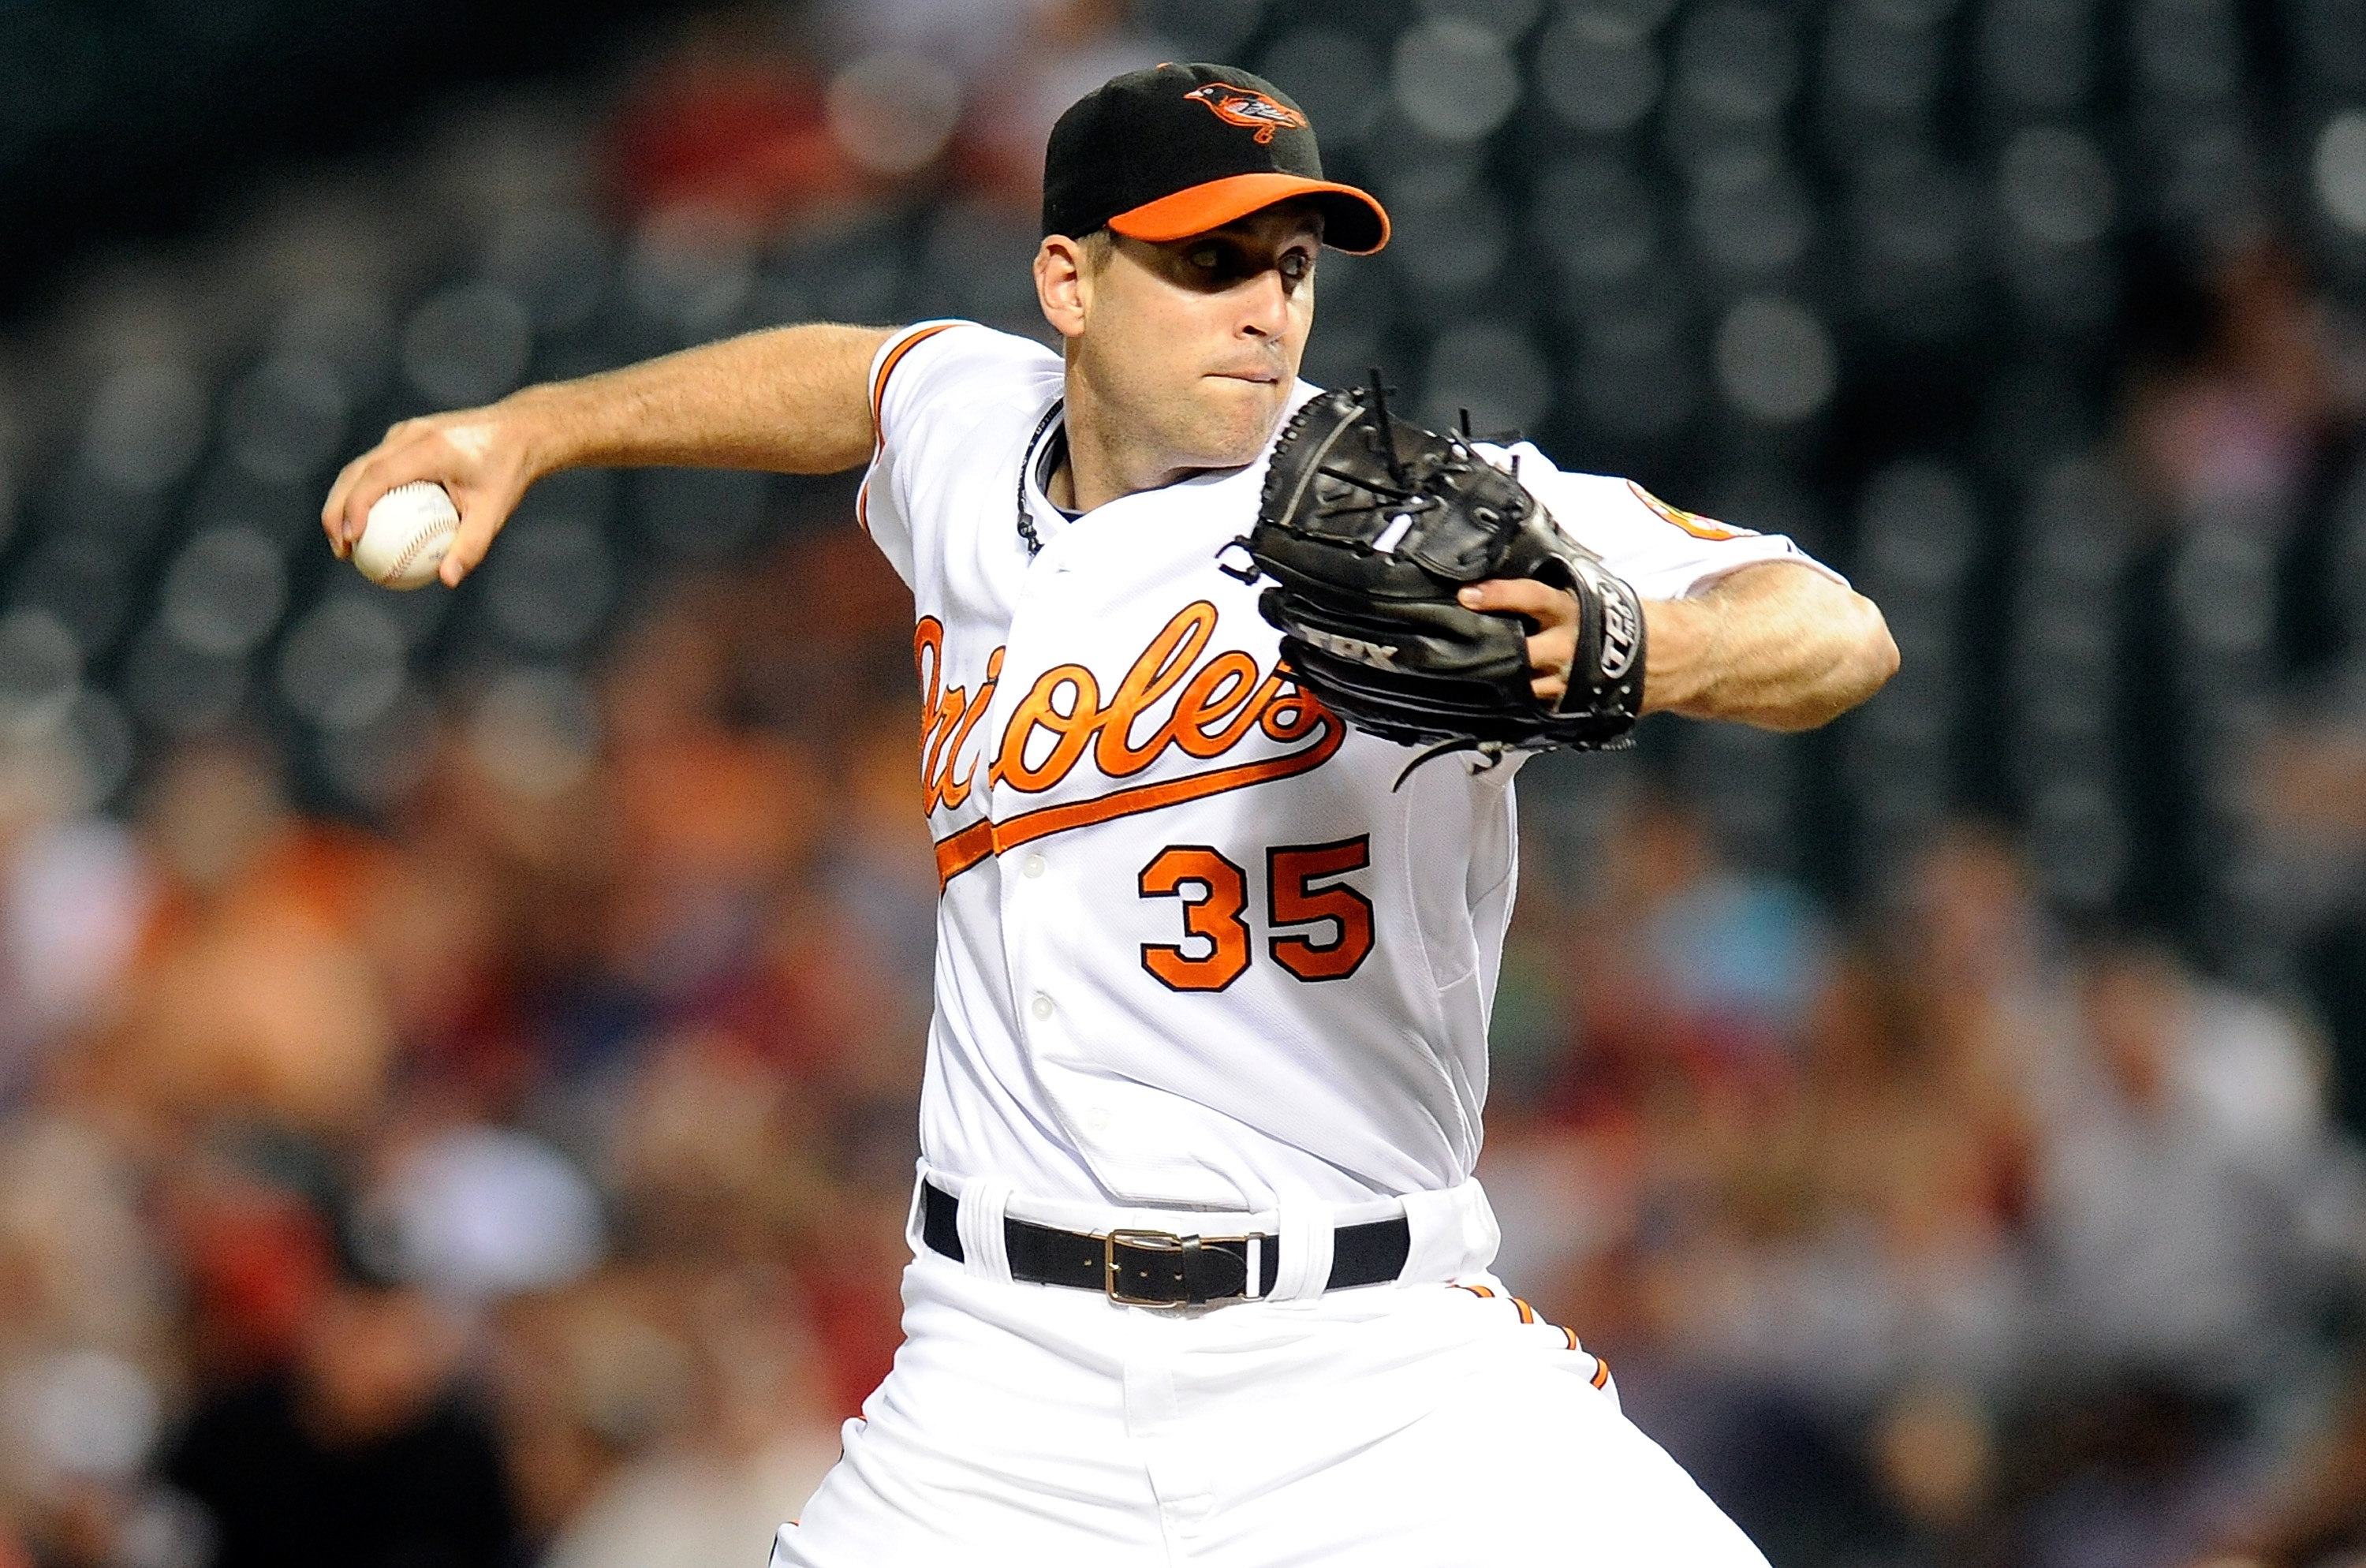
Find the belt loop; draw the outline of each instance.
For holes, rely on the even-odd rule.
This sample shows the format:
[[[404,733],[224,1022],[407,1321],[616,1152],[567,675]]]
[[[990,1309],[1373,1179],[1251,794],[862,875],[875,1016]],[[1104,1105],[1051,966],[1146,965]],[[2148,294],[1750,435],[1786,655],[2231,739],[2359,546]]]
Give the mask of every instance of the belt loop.
[[[925,1159],[918,1159],[916,1163],[916,1175],[911,1200],[907,1209],[906,1238],[916,1257],[928,1252],[924,1224],[924,1210],[928,1167]]]
[[[1447,1281],[1488,1269],[1500,1245],[1500,1231],[1481,1183],[1469,1178],[1453,1188],[1404,1194],[1403,1201],[1410,1238],[1409,1254],[1401,1278],[1407,1281]]]
[[[1275,1245],[1273,1239],[1252,1233],[1245,1242],[1245,1279],[1243,1295],[1247,1300],[1262,1299],[1264,1250]]]
[[[1279,1264],[1274,1287],[1268,1299],[1279,1301],[1319,1297],[1326,1288],[1332,1269],[1335,1217],[1335,1205],[1310,1201],[1296,1203],[1285,1202],[1279,1207],[1276,1245],[1279,1248]]]
[[[1006,1283],[1011,1280],[1005,1222],[1008,1205],[1014,1190],[1011,1182],[980,1178],[972,1181],[959,1195],[957,1228],[963,1250],[963,1267],[970,1275]]]

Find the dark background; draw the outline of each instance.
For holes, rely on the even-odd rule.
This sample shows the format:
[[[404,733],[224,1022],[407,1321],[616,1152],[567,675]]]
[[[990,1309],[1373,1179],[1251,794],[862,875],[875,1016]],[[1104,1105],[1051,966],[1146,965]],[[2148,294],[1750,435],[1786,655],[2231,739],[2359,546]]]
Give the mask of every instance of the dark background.
[[[1680,507],[1797,538],[1884,605],[1906,663],[1865,709],[1798,738],[1654,719],[1628,757],[1535,759],[1522,778],[1523,893],[1497,998],[1486,1179],[1506,1229],[1504,1279],[1617,1363],[1627,1405],[1784,1564],[2340,1562],[2366,1535],[2355,1368],[2366,1215],[2366,14],[2360,0],[1044,0],[734,6],[0,3],[0,1564],[256,1562],[255,1521],[331,1541],[403,1517],[424,1551],[468,1562],[745,1561],[804,1497],[891,1353],[936,888],[916,805],[908,599],[848,523],[852,479],[581,473],[544,484],[463,590],[386,595],[330,558],[314,530],[328,478],[392,420],[783,321],[964,316],[1043,336],[1025,279],[1042,136],[1059,107],[1113,72],[1171,56],[1244,62],[1309,108],[1332,172],[1383,197],[1398,238],[1379,258],[1324,258],[1309,377],[1335,383],[1378,363],[1425,418],[1522,428],[1567,468],[1628,475]]]

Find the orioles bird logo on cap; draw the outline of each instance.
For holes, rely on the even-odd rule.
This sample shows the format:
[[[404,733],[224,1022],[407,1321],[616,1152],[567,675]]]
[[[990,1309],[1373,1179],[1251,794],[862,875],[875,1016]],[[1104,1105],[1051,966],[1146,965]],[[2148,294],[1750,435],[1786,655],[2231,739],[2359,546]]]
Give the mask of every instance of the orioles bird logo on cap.
[[[1184,95],[1190,100],[1201,102],[1226,123],[1256,130],[1255,141],[1270,144],[1277,128],[1305,129],[1309,123],[1303,115],[1263,92],[1222,83],[1210,83]]]

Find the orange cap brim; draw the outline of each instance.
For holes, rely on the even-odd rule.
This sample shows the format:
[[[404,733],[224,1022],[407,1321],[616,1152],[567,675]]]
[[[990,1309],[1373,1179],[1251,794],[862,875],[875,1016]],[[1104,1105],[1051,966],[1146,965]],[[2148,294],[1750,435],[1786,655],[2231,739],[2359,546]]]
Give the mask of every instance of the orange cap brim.
[[[1319,197],[1326,215],[1324,243],[1349,254],[1369,254],[1384,247],[1391,234],[1388,215],[1376,198],[1358,187],[1276,172],[1234,175],[1186,188],[1112,217],[1107,226],[1122,236],[1151,243],[1168,243],[1209,231],[1281,201],[1298,197]]]

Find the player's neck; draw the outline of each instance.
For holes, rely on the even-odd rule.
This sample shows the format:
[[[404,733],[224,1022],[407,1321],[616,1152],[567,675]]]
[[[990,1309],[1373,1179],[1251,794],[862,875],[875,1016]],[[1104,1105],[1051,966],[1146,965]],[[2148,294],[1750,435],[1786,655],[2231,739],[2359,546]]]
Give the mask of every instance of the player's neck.
[[[1081,513],[1129,494],[1163,488],[1205,469],[1200,467],[1177,463],[1172,455],[1125,437],[1119,421],[1107,416],[1079,376],[1069,375],[1065,416],[1066,456],[1046,486],[1046,498],[1065,511]]]

